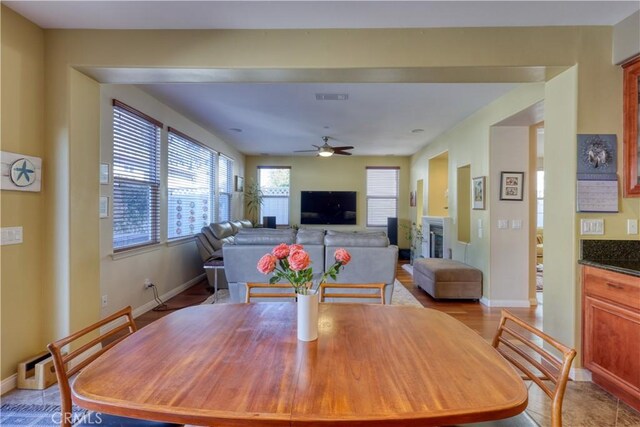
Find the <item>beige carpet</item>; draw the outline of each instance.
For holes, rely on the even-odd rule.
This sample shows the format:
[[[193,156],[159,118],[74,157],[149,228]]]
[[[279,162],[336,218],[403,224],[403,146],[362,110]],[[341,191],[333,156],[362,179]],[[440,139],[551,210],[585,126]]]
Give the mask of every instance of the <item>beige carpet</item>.
[[[404,305],[422,307],[422,304],[418,302],[418,300],[396,279],[392,297],[392,305]],[[222,289],[218,291],[218,298],[216,304],[223,304],[230,303],[230,297],[228,289]],[[212,295],[201,304],[210,304],[214,302],[214,295]]]

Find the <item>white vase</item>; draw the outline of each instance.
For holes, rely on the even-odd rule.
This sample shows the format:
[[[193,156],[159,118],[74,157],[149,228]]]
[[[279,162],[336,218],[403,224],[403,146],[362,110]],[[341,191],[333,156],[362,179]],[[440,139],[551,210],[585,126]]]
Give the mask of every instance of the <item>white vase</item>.
[[[307,295],[297,294],[297,336],[300,341],[315,341],[318,337],[318,318],[319,298],[317,290],[309,290]]]

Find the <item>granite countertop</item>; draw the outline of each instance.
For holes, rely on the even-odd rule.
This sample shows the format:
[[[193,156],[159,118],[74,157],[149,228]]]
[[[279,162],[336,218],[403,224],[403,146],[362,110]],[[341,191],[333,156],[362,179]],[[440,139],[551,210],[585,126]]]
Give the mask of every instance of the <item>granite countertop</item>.
[[[585,260],[584,259],[577,261],[581,264],[595,267],[607,270],[625,274],[640,277],[640,261],[631,261],[609,260]]]
[[[578,263],[620,273],[640,277],[640,241],[636,240],[581,240],[581,258]]]

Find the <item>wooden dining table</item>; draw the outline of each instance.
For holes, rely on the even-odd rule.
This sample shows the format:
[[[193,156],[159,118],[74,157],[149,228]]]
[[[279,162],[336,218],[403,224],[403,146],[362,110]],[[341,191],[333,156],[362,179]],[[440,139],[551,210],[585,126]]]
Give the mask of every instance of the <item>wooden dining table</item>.
[[[78,375],[72,385],[72,401],[81,407],[99,412],[158,421],[216,426],[320,426],[337,425],[364,426],[432,426],[484,421],[509,417],[521,412],[527,407],[527,389],[517,372],[478,334],[447,314],[432,309],[402,306],[320,303],[318,340],[311,342],[298,341],[296,335],[296,303],[254,303],[249,304],[203,305],[183,309],[160,319],[131,335],[98,358]]]

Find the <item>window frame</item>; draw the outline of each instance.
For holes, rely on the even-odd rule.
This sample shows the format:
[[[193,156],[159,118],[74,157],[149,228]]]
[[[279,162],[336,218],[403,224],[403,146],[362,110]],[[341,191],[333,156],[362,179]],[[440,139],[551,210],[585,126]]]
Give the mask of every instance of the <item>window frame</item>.
[[[260,176],[261,170],[274,169],[280,169],[289,171],[289,187],[288,185],[289,192],[288,196],[265,196],[263,191],[263,200],[267,198],[272,199],[287,199],[287,223],[278,223],[277,220],[278,217],[276,215],[276,226],[288,226],[291,221],[291,166],[257,166],[257,182],[260,189],[262,192],[262,186]],[[258,214],[258,221],[265,216],[263,212],[264,206],[264,202],[260,206]]]
[[[162,165],[162,132],[164,128],[163,123],[116,99],[112,99],[112,169],[113,173],[112,186],[112,202],[115,206],[116,192],[116,186],[120,183],[127,185],[133,185],[149,189],[149,194],[151,199],[155,203],[149,203],[149,234],[151,238],[145,242],[120,246],[116,246],[116,236],[115,232],[116,218],[116,212],[113,206],[111,210],[112,214],[112,223],[111,227],[112,233],[111,240],[113,253],[118,253],[156,245],[161,242],[161,237],[160,233],[161,225],[161,215]],[[153,156],[155,159],[155,172],[151,175],[155,175],[155,181],[149,180],[144,181],[119,176],[116,167],[116,157],[115,153],[116,145],[116,124],[115,115],[118,111],[117,109],[134,116],[139,120],[142,120],[155,127],[155,138],[153,150]]]
[[[366,202],[366,227],[387,227],[387,224],[374,224],[370,223],[370,211],[369,200],[380,200],[395,199],[395,213],[394,217],[398,218],[398,211],[400,179],[400,166],[367,166],[365,169],[365,188],[366,196],[365,194]],[[369,193],[369,170],[394,170],[396,175],[395,197],[387,196],[371,196]]]
[[[232,221],[232,209],[233,187],[233,179],[234,159],[222,153],[217,153],[216,186],[216,218],[217,222],[222,222],[221,217],[221,205],[220,200],[222,195],[228,196],[228,202],[227,206],[228,210],[227,215],[228,218],[224,221]],[[222,176],[221,173],[222,169],[221,162],[224,158],[227,162],[227,191],[222,191],[219,185]]]
[[[169,181],[171,177],[170,161],[171,137],[172,134],[186,141],[207,151],[210,157],[211,164],[209,190],[209,212],[207,225],[216,221],[217,209],[216,189],[218,165],[217,160],[218,153],[210,147],[183,133],[172,127],[168,127],[167,132],[167,163],[166,186],[167,190],[166,203],[167,211],[165,228],[167,235],[167,241],[171,242],[192,237],[199,233],[202,227],[195,229],[193,233],[186,234],[171,237],[169,224],[170,218],[169,210],[170,206],[170,194],[169,196],[170,186]]]

